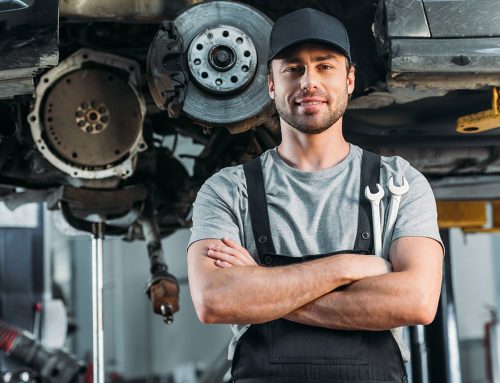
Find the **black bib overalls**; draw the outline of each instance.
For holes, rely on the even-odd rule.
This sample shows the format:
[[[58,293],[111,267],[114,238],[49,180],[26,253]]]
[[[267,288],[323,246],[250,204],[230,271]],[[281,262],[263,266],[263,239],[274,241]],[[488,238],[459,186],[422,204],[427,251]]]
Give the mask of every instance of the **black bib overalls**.
[[[407,382],[406,374],[400,351],[390,331],[342,331],[304,325],[283,319],[279,319],[267,323],[251,325],[237,343],[231,369],[233,381],[239,383],[285,383],[330,382],[335,383],[380,382]],[[364,150],[361,169],[360,200],[357,235],[353,250],[319,255],[312,255],[296,258],[276,254],[271,235],[261,163],[259,158],[251,161],[244,165],[248,194],[250,215],[260,263],[265,266],[279,266],[334,255],[340,253],[360,253],[371,254],[373,243],[371,232],[371,206],[364,196],[365,185],[370,185],[372,191],[379,178],[380,168],[380,157]]]

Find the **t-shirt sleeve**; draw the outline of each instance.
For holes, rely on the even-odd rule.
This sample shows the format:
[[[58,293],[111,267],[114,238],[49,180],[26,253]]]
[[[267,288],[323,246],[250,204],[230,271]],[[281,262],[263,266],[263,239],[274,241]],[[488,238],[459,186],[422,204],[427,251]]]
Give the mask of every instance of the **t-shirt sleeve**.
[[[219,172],[206,181],[199,191],[193,205],[191,235],[187,248],[193,243],[200,240],[216,238],[221,239],[225,237],[229,238],[237,243],[241,244],[240,232],[235,210],[238,187],[227,174],[222,174]]]
[[[395,226],[392,237],[392,241],[398,238],[411,236],[420,237],[426,237],[434,239],[440,243],[444,251],[444,247],[439,232],[437,217],[437,210],[435,198],[432,190],[427,180],[422,174],[409,165],[405,172],[405,176],[409,184],[409,191],[402,197]]]

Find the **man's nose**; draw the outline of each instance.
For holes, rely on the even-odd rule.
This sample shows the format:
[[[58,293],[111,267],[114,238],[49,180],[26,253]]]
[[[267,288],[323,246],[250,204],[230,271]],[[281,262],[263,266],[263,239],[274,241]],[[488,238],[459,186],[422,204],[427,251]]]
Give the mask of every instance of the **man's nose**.
[[[305,66],[304,69],[301,79],[301,89],[307,90],[316,89],[318,84],[318,76],[316,72],[313,68],[309,66]]]

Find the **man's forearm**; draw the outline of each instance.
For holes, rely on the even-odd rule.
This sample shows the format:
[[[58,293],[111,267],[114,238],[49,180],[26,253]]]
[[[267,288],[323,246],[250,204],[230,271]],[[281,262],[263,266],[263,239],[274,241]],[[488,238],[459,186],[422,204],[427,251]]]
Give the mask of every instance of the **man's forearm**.
[[[334,289],[353,281],[351,276],[338,263],[338,267],[332,266],[332,262],[321,260],[305,264],[268,268],[256,266],[250,267],[238,267],[220,270],[213,270],[203,285],[195,289],[198,293],[193,298],[195,303],[200,302],[203,309],[204,322],[213,323],[260,323],[279,318]],[[200,282],[190,277],[191,284],[195,285]]]
[[[426,292],[409,282],[415,277],[406,272],[394,272],[388,274],[364,279],[354,283],[344,289],[331,292],[309,303],[289,314],[285,318],[299,323],[328,328],[348,330],[383,330],[406,325],[421,324],[428,324],[433,320],[437,306],[438,296],[431,296]]]
[[[280,318],[339,287],[368,276],[383,274],[389,270],[386,262],[372,256],[346,254],[288,266],[267,268],[258,266],[248,266],[221,268],[214,266],[214,259],[207,257],[207,241],[189,249],[188,257],[190,289],[197,313],[201,321],[208,323],[260,323]],[[224,258],[221,254],[220,259]]]

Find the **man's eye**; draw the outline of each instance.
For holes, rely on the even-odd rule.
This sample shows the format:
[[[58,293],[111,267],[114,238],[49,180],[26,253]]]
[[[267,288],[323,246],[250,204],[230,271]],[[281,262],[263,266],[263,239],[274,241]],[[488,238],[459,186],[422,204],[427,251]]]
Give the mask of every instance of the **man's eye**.
[[[296,67],[289,67],[285,68],[285,70],[283,71],[288,72],[297,72],[301,70],[301,68],[299,67],[294,66]]]
[[[333,69],[333,66],[329,64],[322,64],[318,67],[320,67],[320,69],[324,70],[328,70]]]

